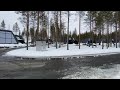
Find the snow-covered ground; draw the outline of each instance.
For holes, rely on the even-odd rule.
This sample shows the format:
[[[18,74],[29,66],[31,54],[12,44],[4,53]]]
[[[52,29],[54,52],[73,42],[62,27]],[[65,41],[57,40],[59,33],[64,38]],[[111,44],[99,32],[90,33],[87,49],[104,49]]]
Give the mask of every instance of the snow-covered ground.
[[[23,44],[19,43],[20,44],[0,44],[0,47],[3,48],[12,48],[21,47],[25,47],[26,45],[27,44]]]
[[[79,49],[79,46],[74,44],[70,45],[69,45],[69,50],[67,50],[67,45],[64,45],[63,47],[56,49],[55,47],[51,46],[49,47],[51,48],[47,48],[46,51],[36,51],[36,47],[29,47],[29,50],[26,50],[26,48],[19,49],[10,51],[5,54],[5,55],[10,56],[25,57],[34,58],[38,58],[53,57],[63,57],[67,56],[67,57],[71,56],[69,57],[74,56],[92,56],[96,55],[94,56],[99,55],[107,55],[116,53],[120,53],[120,48],[111,47],[107,49],[105,46],[103,50],[101,46],[94,47],[94,48],[83,45],[81,45],[81,49]]]
[[[104,69],[102,67],[96,68],[86,67],[82,67],[79,71],[72,74],[66,76],[61,79],[120,79],[120,64],[116,64],[118,65],[113,65],[112,68]],[[68,73],[67,70],[66,73]]]

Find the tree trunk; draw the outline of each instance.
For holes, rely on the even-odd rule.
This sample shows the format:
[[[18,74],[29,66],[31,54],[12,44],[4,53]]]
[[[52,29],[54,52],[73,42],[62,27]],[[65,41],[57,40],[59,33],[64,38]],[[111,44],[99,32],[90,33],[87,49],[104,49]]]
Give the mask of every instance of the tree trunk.
[[[39,27],[39,23],[40,15],[39,17],[40,13],[38,10],[37,15],[37,26],[36,37],[36,41],[38,39]]]
[[[100,27],[99,36],[99,45],[101,45],[101,29]]]
[[[93,43],[94,37],[93,39],[94,35],[94,30],[93,26],[94,22],[92,17],[92,32],[91,30],[92,36],[92,49],[93,47]]]
[[[110,47],[112,47],[112,36],[111,38],[112,30],[112,23],[110,26]]]
[[[119,49],[120,47],[120,20],[119,22]]]
[[[48,12],[48,49],[49,47],[49,10]]]
[[[58,47],[58,11],[54,14],[56,14],[55,17],[55,32],[56,30],[55,34],[56,46],[56,50]]]
[[[20,35],[20,29],[19,31],[19,37]]]
[[[67,36],[67,50],[69,50],[69,10],[68,12],[68,25]]]
[[[29,27],[29,11],[27,11],[27,51],[28,49],[28,39],[29,35],[28,37]]]
[[[79,13],[79,50],[80,48],[80,31],[81,27],[80,29],[81,25],[81,19],[80,10]]]
[[[35,45],[35,14],[34,12],[34,16],[33,25],[33,33],[34,31],[33,36],[33,45]]]
[[[102,49],[104,49],[104,25],[102,25]]]
[[[94,31],[95,31],[94,37],[95,35],[94,39],[94,42],[96,45],[97,48],[97,29],[96,27]],[[96,20],[95,22],[95,27],[96,25]]]
[[[91,14],[90,16],[90,34],[91,34],[89,43],[89,47],[90,47],[90,43],[92,34],[91,27],[92,26],[91,23]]]
[[[109,44],[109,38],[108,40],[109,36],[109,24],[107,22],[107,46],[106,44],[108,50]]]
[[[60,13],[60,38],[59,36],[60,41],[59,48],[61,47],[61,43],[62,39],[61,41],[62,35],[61,31],[62,33],[61,23],[61,10]]]
[[[116,23],[116,27],[115,25],[116,31],[116,49],[117,47],[117,21]]]
[[[65,42],[64,35],[64,29],[63,32],[63,44]]]
[[[42,29],[40,31],[40,35],[42,42],[44,38],[43,39],[44,35],[44,32],[43,34],[44,30],[44,12],[42,12],[42,14],[41,18],[42,22],[41,21],[42,25]]]

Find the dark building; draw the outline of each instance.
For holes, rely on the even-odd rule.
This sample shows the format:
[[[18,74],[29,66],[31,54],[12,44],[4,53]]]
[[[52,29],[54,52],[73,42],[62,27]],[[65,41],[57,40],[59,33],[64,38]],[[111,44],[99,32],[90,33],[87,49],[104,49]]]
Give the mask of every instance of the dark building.
[[[22,39],[20,36],[15,36],[12,31],[8,30],[0,30],[0,44],[13,44],[24,43],[23,37]]]
[[[16,37],[18,42],[24,44],[25,42],[22,36],[16,35],[14,36]]]

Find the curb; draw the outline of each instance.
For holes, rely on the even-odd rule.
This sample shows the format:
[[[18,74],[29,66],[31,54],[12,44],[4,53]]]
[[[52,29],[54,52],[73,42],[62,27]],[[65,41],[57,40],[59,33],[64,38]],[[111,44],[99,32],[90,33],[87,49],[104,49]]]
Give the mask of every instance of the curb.
[[[31,60],[38,59],[44,59],[48,60],[55,59],[74,59],[78,58],[91,57],[95,57],[109,55],[116,54],[120,54],[120,52],[112,52],[110,53],[105,53],[93,54],[79,55],[73,55],[59,56],[46,56],[40,57],[42,56],[38,57],[34,57],[20,56],[11,56],[9,57],[14,57],[22,60],[23,59],[27,59]],[[5,56],[10,56],[8,55],[2,55]]]

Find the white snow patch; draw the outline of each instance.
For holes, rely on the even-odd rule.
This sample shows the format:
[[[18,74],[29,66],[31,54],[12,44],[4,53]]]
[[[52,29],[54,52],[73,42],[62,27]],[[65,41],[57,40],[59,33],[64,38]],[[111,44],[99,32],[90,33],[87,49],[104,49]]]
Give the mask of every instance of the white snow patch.
[[[52,57],[61,57],[59,58],[64,57],[73,57],[71,56],[75,57],[88,56],[93,56],[106,55],[118,53],[120,53],[120,48],[111,47],[107,49],[107,48],[102,49],[102,47],[100,46],[94,47],[94,48],[82,45],[81,44],[81,49],[79,49],[79,46],[77,46],[74,44],[70,45],[69,46],[69,50],[67,50],[67,46],[65,44],[64,47],[63,47],[56,49],[55,47],[49,46],[51,47],[46,49],[48,50],[44,51],[36,51],[36,47],[29,47],[29,50],[26,50],[26,48],[14,50],[10,51],[5,54],[8,56],[13,56],[22,57],[37,58]]]
[[[26,45],[27,44],[23,44],[19,43],[20,44],[0,44],[0,47],[4,48],[8,47],[9,48],[21,47],[25,47]]]
[[[83,67],[81,71],[77,72],[73,73],[75,74],[68,75],[62,78],[63,79],[120,79],[120,65],[114,65],[113,68],[105,69],[97,68]]]

